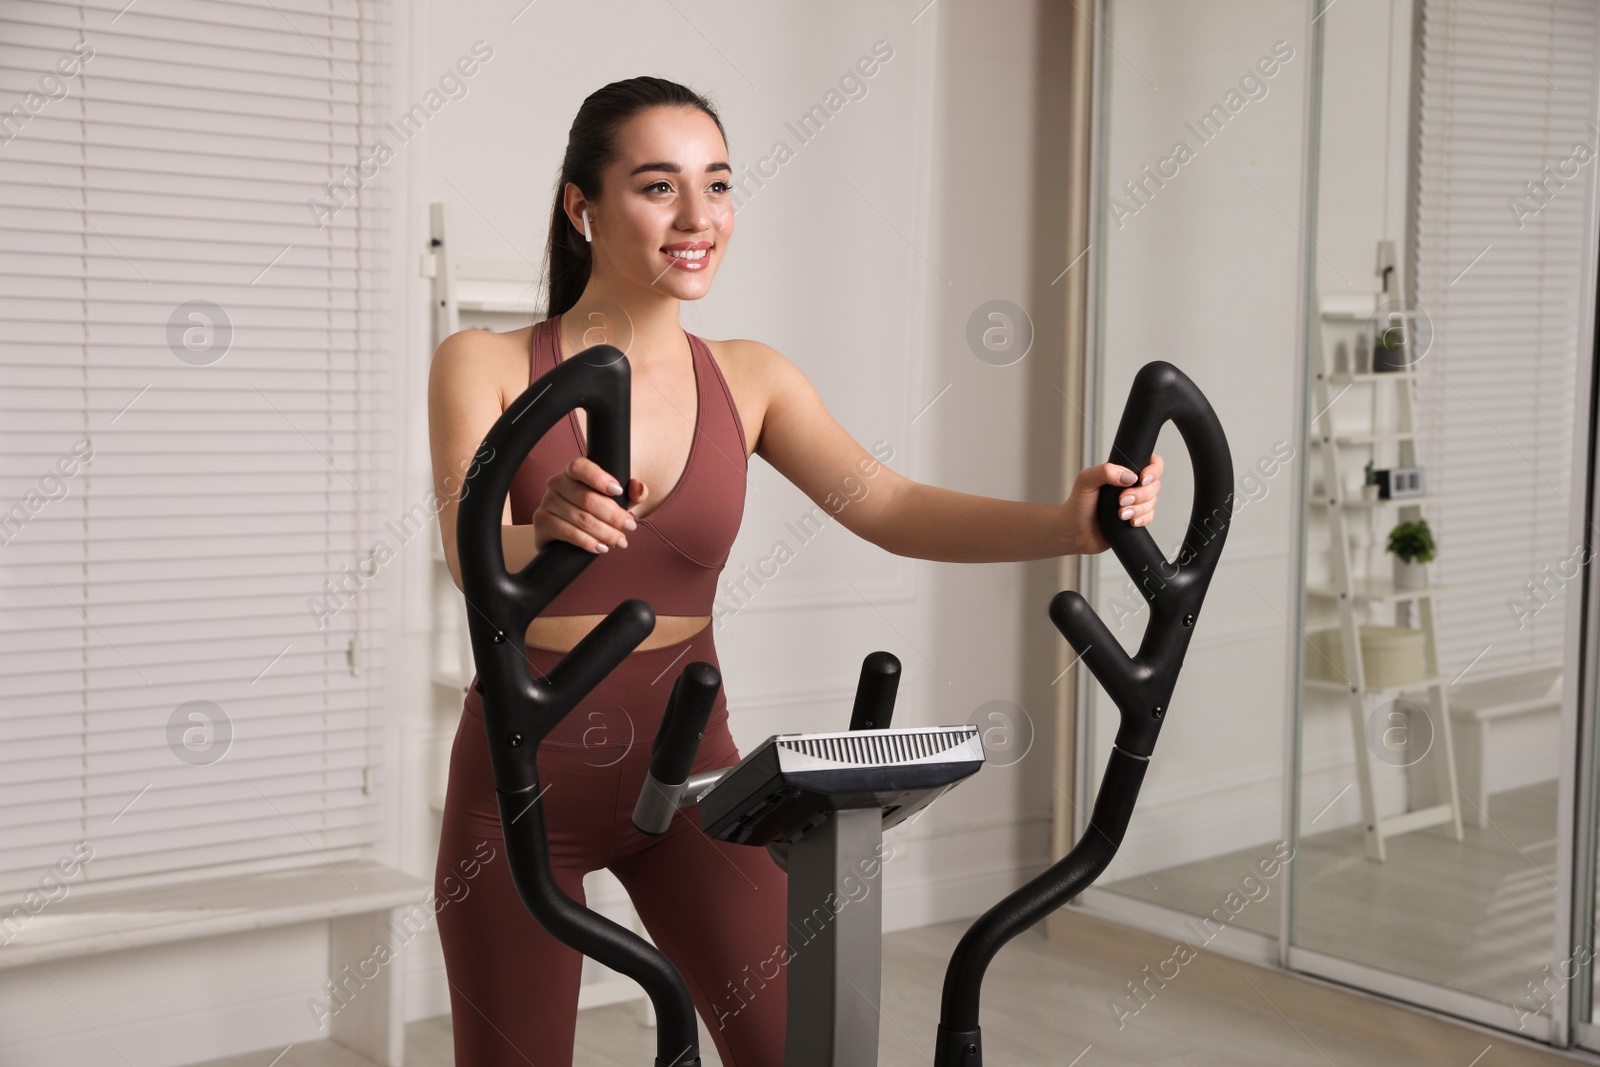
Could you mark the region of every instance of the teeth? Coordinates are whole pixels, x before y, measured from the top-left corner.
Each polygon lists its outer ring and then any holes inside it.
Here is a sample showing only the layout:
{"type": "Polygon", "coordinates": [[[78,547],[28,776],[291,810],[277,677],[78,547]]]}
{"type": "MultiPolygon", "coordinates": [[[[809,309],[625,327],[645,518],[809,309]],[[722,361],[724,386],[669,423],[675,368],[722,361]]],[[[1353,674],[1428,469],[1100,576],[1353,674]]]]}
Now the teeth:
{"type": "Polygon", "coordinates": [[[668,254],[676,258],[687,260],[701,260],[705,258],[708,250],[704,249],[695,250],[681,251],[676,250],[668,251],[668,254]]]}

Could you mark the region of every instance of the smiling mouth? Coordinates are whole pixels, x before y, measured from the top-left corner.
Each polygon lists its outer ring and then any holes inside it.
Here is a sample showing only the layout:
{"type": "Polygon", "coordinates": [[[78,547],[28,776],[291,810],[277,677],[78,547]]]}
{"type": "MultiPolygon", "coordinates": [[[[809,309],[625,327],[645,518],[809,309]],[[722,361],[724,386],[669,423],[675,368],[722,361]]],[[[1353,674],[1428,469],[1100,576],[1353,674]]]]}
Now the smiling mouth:
{"type": "Polygon", "coordinates": [[[665,254],[672,258],[690,262],[701,262],[708,256],[710,249],[677,250],[661,249],[665,254]]]}

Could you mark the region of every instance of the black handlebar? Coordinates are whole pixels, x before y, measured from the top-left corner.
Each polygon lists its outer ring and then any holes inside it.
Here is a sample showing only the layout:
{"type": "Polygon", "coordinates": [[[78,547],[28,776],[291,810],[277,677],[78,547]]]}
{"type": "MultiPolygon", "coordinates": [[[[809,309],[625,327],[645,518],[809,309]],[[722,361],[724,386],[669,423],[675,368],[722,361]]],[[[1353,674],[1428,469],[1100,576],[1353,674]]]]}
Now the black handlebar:
{"type": "Polygon", "coordinates": [[[1121,723],[1086,831],[1066,857],[992,907],[969,928],[951,957],[944,985],[936,1040],[935,1067],[982,1067],[979,1015],[981,984],[988,964],[1009,940],[1078,895],[1106,869],[1123,839],[1201,607],[1228,532],[1232,509],[1233,479],[1231,455],[1221,424],[1201,390],[1173,364],[1152,360],[1136,374],[1113,445],[1111,460],[1138,472],[1148,464],[1162,425],[1170,419],[1178,428],[1192,459],[1195,487],[1189,526],[1175,563],[1163,558],[1147,528],[1133,527],[1118,518],[1118,500],[1127,487],[1103,486],[1097,504],[1097,520],[1111,547],[1150,605],[1150,615],[1138,654],[1130,658],[1087,601],[1075,591],[1060,591],[1050,604],[1049,616],[1120,709],[1121,723]]]}
{"type": "MultiPolygon", "coordinates": [[[[641,599],[624,600],[541,679],[533,679],[523,640],[528,626],[597,556],[565,541],[551,540],[515,575],[507,573],[501,532],[503,509],[518,467],[544,434],[571,410],[581,407],[587,412],[588,457],[613,476],[624,489],[617,501],[626,507],[630,444],[630,367],[621,351],[599,344],[565,360],[530,385],[491,427],[478,454],[491,457],[469,469],[460,497],[456,534],[459,563],[509,866],[520,897],[539,922],[559,940],[639,982],[651,998],[658,1016],[656,1067],[699,1067],[698,1033],[692,999],[682,975],[665,955],[638,935],[572,900],[557,886],[552,869],[536,759],[539,744],[562,719],[640,644],[655,626],[654,611],[641,599]]],[[[709,684],[713,696],[721,678],[709,664],[695,663],[685,668],[701,691],[709,684]]]]}
{"type": "Polygon", "coordinates": [[[1188,529],[1174,563],[1165,560],[1148,529],[1118,520],[1118,500],[1127,487],[1102,486],[1096,514],[1109,545],[1150,605],[1151,614],[1138,654],[1131,659],[1085,599],[1075,591],[1062,591],[1050,602],[1050,617],[1121,710],[1122,720],[1115,745],[1131,755],[1148,757],[1152,752],[1202,604],[1225,541],[1232,510],[1233,474],[1227,438],[1205,395],[1182,371],[1165,361],[1151,361],[1136,374],[1112,448],[1112,460],[1137,471],[1148,464],[1161,426],[1170,419],[1178,428],[1191,456],[1195,486],[1188,529]]]}
{"type": "Polygon", "coordinates": [[[483,689],[485,719],[493,738],[520,740],[491,746],[497,789],[521,792],[537,783],[537,770],[530,753],[552,728],[653,630],[654,614],[645,602],[631,599],[618,606],[541,680],[531,679],[523,638],[531,621],[597,557],[569,542],[551,540],[517,575],[507,573],[501,531],[503,508],[518,466],[543,436],[574,407],[587,411],[588,456],[626,487],[629,477],[630,368],[621,351],[602,344],[566,360],[535,382],[505,410],[487,434],[479,454],[486,452],[493,458],[470,469],[464,483],[457,516],[457,552],[476,666],[483,689]]]}
{"type": "Polygon", "coordinates": [[[890,728],[901,671],[901,662],[889,652],[879,650],[869,654],[863,661],[853,706],[849,729],[853,731],[890,728]]]}
{"type": "Polygon", "coordinates": [[[717,671],[707,663],[697,662],[689,665],[679,677],[669,698],[667,710],[653,742],[650,774],[656,781],[675,784],[685,782],[689,776],[698,748],[711,714],[720,679],[717,671]]]}

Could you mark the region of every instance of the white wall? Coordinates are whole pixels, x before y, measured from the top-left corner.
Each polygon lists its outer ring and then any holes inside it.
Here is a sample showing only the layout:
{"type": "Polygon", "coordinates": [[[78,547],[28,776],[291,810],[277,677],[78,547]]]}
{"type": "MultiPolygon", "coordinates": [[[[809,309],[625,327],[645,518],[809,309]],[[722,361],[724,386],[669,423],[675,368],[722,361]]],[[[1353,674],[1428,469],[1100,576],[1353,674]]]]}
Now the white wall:
{"type": "MultiPolygon", "coordinates": [[[[1099,386],[1099,459],[1108,453],[1134,374],[1148,361],[1161,358],[1178,366],[1204,390],[1228,435],[1239,503],[1123,849],[1103,882],[1151,874],[1165,867],[1259,845],[1268,853],[1283,833],[1288,638],[1296,601],[1288,551],[1296,534],[1294,492],[1301,445],[1296,429],[1303,158],[1306,95],[1311,77],[1307,4],[1294,0],[1173,5],[1156,0],[1113,0],[1109,22],[1106,187],[1103,293],[1103,373],[1099,386]],[[1215,104],[1230,113],[1220,130],[1198,130],[1201,117],[1215,104]],[[1147,164],[1165,183],[1148,182],[1137,200],[1123,186],[1142,179],[1147,164]]],[[[1188,453],[1170,423],[1155,446],[1166,462],[1161,507],[1151,531],[1170,559],[1187,528],[1192,482],[1188,453]]],[[[1098,609],[1130,654],[1137,650],[1147,615],[1114,556],[1099,557],[1098,609]],[[1138,611],[1118,629],[1117,612],[1138,611]]],[[[1097,783],[1118,723],[1118,712],[1094,683],[1097,783]]]]}
{"type": "Polygon", "coordinates": [[[1343,0],[1324,15],[1325,50],[1320,120],[1321,136],[1317,230],[1317,268],[1320,291],[1359,287],[1373,283],[1377,240],[1387,237],[1399,242],[1403,261],[1406,236],[1407,151],[1410,140],[1409,113],[1412,36],[1412,0],[1343,0]]]}

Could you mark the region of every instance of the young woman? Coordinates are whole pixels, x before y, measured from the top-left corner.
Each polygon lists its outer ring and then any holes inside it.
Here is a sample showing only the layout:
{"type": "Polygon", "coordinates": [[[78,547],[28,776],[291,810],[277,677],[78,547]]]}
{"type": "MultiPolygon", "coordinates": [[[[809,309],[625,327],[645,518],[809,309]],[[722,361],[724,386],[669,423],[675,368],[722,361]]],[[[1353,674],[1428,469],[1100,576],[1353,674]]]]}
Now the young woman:
{"type": "MultiPolygon", "coordinates": [[[[459,587],[455,534],[457,477],[508,404],[557,363],[601,341],[619,346],[631,362],[632,472],[623,509],[611,475],[583,456],[584,414],[575,412],[546,435],[517,472],[502,528],[507,568],[517,571],[550,540],[564,540],[601,555],[528,627],[526,655],[544,674],[620,600],[640,596],[658,613],[655,630],[540,746],[543,809],[559,883],[581,903],[585,872],[609,867],[624,885],[655,944],[679,966],[727,1067],[781,1067],[785,1021],[786,876],[765,851],[707,838],[687,813],[658,839],[637,832],[630,817],[669,690],[684,665],[717,660],[710,624],[716,585],[741,521],[748,457],[757,453],[855,534],[898,555],[941,561],[1020,561],[1107,549],[1094,514],[1101,485],[1126,485],[1120,518],[1138,527],[1150,522],[1160,485],[1161,458],[1138,473],[1109,463],[1083,469],[1061,505],[989,499],[916,483],[882,466],[831,417],[802,371],[769,346],[750,340],[706,341],[680,328],[680,302],[705,297],[734,231],[728,152],[720,120],[704,98],[673,82],[645,76],[608,85],[586,98],[572,125],[549,226],[547,320],[507,334],[466,330],[445,340],[433,360],[429,386],[431,449],[445,553],[459,587]],[[843,486],[869,487],[838,507],[843,486]]],[[[451,991],[456,1062],[464,1067],[565,1067],[572,1059],[582,957],[544,932],[519,901],[506,864],[480,697],[472,688],[454,744],[436,873],[439,928],[451,991]]],[[[740,757],[728,729],[726,700],[719,694],[694,770],[733,765],[740,757]]]]}

